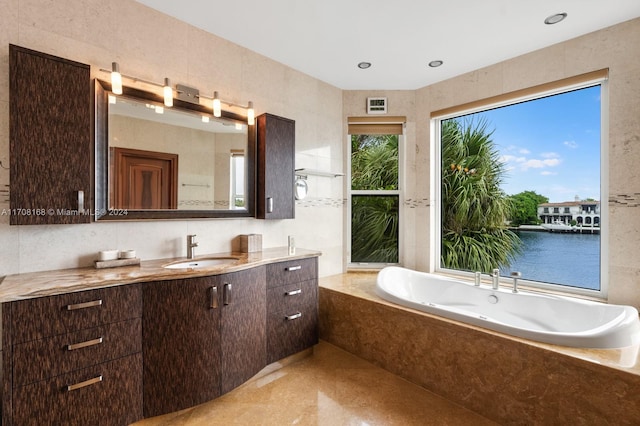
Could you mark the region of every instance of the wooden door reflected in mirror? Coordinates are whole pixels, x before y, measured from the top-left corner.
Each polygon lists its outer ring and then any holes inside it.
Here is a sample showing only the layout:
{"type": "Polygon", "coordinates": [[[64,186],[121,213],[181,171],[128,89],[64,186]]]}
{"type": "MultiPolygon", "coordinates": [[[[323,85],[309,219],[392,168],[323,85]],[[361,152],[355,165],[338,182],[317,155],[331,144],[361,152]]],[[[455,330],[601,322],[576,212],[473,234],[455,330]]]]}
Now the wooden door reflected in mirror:
{"type": "Polygon", "coordinates": [[[111,174],[113,181],[111,185],[113,189],[111,200],[112,209],[175,209],[177,205],[177,185],[178,155],[169,153],[115,147],[111,148],[112,170],[111,174]]]}

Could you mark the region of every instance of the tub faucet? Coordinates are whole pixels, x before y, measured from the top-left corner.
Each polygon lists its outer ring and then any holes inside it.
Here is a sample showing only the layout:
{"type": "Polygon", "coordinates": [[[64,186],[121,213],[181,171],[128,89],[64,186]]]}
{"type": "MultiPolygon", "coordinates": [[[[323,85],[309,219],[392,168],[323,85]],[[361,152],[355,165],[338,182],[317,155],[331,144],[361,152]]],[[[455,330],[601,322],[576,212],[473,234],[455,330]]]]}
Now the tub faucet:
{"type": "Polygon", "coordinates": [[[518,279],[521,278],[522,274],[520,272],[516,271],[512,272],[511,271],[511,276],[513,279],[513,287],[512,292],[514,293],[518,293],[518,279]]]}
{"type": "Polygon", "coordinates": [[[481,283],[481,272],[477,271],[476,273],[475,271],[475,280],[474,285],[477,287],[479,287],[481,283]]]}
{"type": "Polygon", "coordinates": [[[499,281],[500,273],[499,269],[495,268],[497,269],[493,269],[492,276],[492,289],[497,290],[499,287],[499,281]]]}
{"type": "Polygon", "coordinates": [[[187,235],[187,258],[192,260],[195,256],[195,252],[194,248],[198,246],[198,244],[195,240],[196,235],[194,234],[192,235],[187,235]]]}

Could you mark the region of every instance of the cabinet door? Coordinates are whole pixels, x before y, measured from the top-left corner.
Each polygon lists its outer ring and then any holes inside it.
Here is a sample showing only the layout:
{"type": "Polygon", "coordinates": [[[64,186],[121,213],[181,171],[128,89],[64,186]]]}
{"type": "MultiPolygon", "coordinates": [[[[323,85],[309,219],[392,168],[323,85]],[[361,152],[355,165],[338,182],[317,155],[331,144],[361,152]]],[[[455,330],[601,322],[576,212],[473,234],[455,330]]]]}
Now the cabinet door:
{"type": "Polygon", "coordinates": [[[259,219],[286,219],[295,217],[294,187],[295,133],[295,121],[269,114],[262,114],[257,119],[258,144],[257,179],[257,201],[256,214],[259,219]]]}
{"type": "Polygon", "coordinates": [[[266,364],[266,288],[265,267],[260,267],[224,275],[217,277],[223,288],[222,325],[222,394],[226,393],[245,382],[263,368],[266,364]]]}
{"type": "Polygon", "coordinates": [[[91,101],[90,66],[10,45],[10,207],[12,212],[10,220],[11,225],[70,223],[87,223],[91,221],[91,216],[85,209],[90,209],[92,165],[91,140],[91,101]]]}
{"type": "Polygon", "coordinates": [[[145,284],[143,291],[143,345],[144,367],[144,416],[149,417],[176,411],[211,400],[220,395],[221,361],[220,332],[220,307],[217,283],[213,276],[188,279],[149,283],[145,284]]]}

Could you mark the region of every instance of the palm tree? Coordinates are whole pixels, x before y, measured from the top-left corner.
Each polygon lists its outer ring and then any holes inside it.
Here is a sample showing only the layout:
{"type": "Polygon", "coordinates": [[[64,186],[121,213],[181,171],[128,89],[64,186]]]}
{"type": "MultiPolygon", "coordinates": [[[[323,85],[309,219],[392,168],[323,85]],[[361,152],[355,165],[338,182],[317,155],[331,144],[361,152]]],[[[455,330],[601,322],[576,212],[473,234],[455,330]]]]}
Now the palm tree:
{"type": "MultiPolygon", "coordinates": [[[[351,261],[356,262],[389,263],[398,262],[398,197],[394,195],[352,195],[351,261]]],[[[393,190],[398,188],[398,135],[352,135],[352,190],[393,190]]]]}
{"type": "Polygon", "coordinates": [[[488,131],[486,120],[451,119],[442,122],[442,208],[441,265],[446,268],[461,270],[488,272],[499,266],[507,266],[520,249],[521,243],[518,236],[506,228],[505,223],[510,210],[510,200],[500,188],[505,171],[491,138],[493,131],[488,131]]]}

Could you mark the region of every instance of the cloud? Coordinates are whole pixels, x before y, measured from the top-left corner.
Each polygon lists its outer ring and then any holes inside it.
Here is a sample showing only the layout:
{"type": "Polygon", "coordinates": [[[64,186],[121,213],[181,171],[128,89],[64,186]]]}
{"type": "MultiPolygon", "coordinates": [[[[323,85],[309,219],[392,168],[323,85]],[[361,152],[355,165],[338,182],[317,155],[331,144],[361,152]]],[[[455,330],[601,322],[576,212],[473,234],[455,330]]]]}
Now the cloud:
{"type": "Polygon", "coordinates": [[[521,168],[526,171],[530,168],[538,168],[553,167],[558,166],[561,162],[561,160],[557,158],[547,158],[543,160],[537,159],[531,159],[521,164],[521,168]]]}
{"type": "Polygon", "coordinates": [[[522,163],[526,161],[526,157],[519,157],[511,155],[504,155],[500,157],[500,161],[504,163],[513,162],[518,163],[522,163]]]}
{"type": "Polygon", "coordinates": [[[521,154],[526,155],[531,153],[532,152],[525,148],[523,148],[518,151],[521,154]]]}
{"type": "Polygon", "coordinates": [[[564,141],[563,144],[569,148],[575,149],[576,148],[580,145],[574,141],[564,141]]]}
{"type": "Polygon", "coordinates": [[[558,154],[554,152],[546,152],[539,155],[543,158],[551,159],[549,158],[558,158],[560,157],[559,154],[558,154]]]}
{"type": "Polygon", "coordinates": [[[558,175],[557,174],[559,173],[555,172],[547,171],[542,171],[540,174],[544,176],[558,175]]]}

